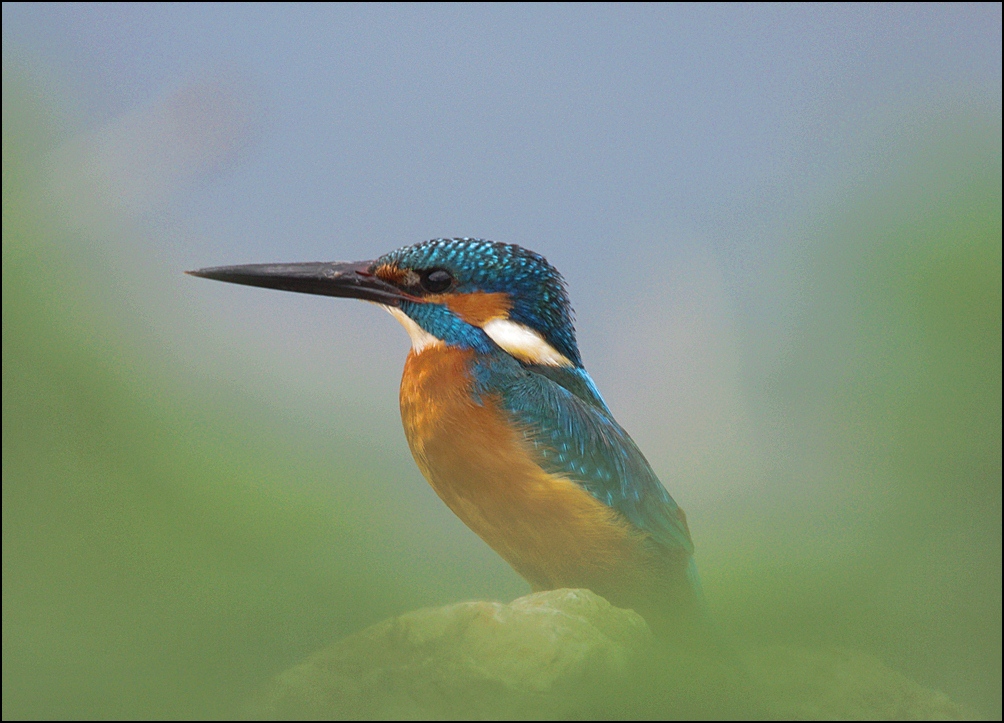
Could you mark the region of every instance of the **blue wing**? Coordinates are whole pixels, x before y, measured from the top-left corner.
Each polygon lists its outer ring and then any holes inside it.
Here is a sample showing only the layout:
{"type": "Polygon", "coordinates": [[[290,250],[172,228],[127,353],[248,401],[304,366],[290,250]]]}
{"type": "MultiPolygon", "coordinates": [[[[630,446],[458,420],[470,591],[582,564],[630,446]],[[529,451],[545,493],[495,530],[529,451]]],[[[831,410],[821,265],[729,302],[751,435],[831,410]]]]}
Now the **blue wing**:
{"type": "Polygon", "coordinates": [[[575,369],[544,373],[520,364],[506,354],[480,359],[472,370],[475,383],[475,394],[495,393],[501,396],[503,406],[526,431],[527,437],[539,452],[542,466],[546,471],[568,477],[579,484],[594,497],[620,512],[633,524],[651,535],[654,540],[667,548],[694,551],[683,513],[661,483],[635,443],[613,418],[585,370],[575,369]]]}

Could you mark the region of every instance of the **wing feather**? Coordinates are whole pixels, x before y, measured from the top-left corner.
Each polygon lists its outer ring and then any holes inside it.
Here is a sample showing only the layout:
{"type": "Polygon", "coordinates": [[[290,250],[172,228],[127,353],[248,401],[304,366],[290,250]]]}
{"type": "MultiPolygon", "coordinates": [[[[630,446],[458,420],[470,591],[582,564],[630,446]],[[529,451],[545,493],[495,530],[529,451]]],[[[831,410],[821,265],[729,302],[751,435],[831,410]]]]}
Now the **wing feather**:
{"type": "Polygon", "coordinates": [[[503,406],[538,452],[541,466],[550,473],[562,475],[576,482],[597,499],[618,511],[634,525],[651,535],[656,542],[669,549],[694,551],[683,513],[658,478],[636,444],[612,416],[584,369],[569,370],[579,378],[557,380],[519,363],[506,354],[480,360],[474,370],[475,394],[500,394],[503,406]]]}

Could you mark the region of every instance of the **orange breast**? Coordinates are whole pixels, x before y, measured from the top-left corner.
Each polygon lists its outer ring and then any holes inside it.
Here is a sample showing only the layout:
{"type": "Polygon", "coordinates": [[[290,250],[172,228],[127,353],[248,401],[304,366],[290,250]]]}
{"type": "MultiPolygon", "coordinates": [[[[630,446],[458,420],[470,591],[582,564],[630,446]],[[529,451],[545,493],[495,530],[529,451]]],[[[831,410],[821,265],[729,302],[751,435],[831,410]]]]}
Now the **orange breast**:
{"type": "Polygon", "coordinates": [[[439,345],[408,356],[402,381],[400,400],[404,427],[413,456],[427,480],[449,507],[537,589],[587,587],[622,605],[638,608],[633,599],[643,592],[665,587],[669,562],[654,549],[646,534],[631,525],[620,514],[595,499],[573,481],[542,471],[521,431],[512,427],[495,400],[487,397],[482,405],[471,400],[467,366],[473,353],[439,345]]]}

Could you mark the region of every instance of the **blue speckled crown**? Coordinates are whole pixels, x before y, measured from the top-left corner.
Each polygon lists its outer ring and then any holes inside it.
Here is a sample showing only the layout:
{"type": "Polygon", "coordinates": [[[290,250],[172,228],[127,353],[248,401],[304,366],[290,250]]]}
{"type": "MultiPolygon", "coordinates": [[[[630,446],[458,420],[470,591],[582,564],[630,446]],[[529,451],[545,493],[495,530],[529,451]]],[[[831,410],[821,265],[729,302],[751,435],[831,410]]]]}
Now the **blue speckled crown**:
{"type": "Polygon", "coordinates": [[[536,330],[556,349],[577,366],[581,366],[572,319],[572,310],[564,281],[559,272],[541,255],[516,245],[471,238],[440,239],[427,241],[395,250],[377,259],[375,264],[386,264],[417,270],[440,268],[448,270],[455,278],[456,284],[452,291],[457,293],[484,292],[504,292],[509,294],[512,304],[508,318],[536,330]]]}

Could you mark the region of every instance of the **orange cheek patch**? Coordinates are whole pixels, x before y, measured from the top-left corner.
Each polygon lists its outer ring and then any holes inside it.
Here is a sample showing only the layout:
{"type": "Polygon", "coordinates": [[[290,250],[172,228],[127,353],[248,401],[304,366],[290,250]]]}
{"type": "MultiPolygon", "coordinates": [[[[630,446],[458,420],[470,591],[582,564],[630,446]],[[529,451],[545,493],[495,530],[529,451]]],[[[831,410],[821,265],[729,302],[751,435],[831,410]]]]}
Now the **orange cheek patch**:
{"type": "Polygon", "coordinates": [[[442,303],[468,324],[480,327],[494,319],[506,319],[511,306],[511,300],[508,294],[501,292],[488,293],[484,292],[473,292],[464,294],[445,294],[425,297],[427,300],[442,303]]]}

